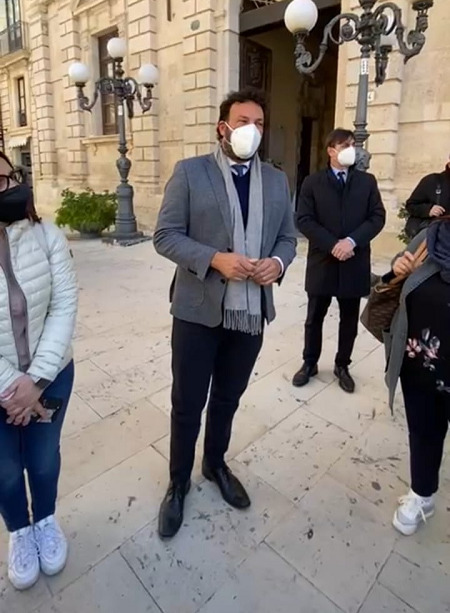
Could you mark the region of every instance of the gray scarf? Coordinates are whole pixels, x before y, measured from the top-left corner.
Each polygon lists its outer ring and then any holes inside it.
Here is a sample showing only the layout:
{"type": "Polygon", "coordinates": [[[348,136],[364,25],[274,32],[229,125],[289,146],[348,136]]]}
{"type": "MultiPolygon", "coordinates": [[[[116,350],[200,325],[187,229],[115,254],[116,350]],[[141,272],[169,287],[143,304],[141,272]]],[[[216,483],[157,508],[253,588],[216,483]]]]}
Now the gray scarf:
{"type": "MultiPolygon", "coordinates": [[[[233,231],[233,252],[246,256],[252,259],[260,259],[261,255],[263,220],[263,199],[261,165],[258,155],[253,158],[250,171],[249,211],[247,225],[245,230],[239,198],[232,176],[232,172],[228,159],[219,145],[215,153],[216,160],[224,178],[226,190],[230,206],[233,231]]],[[[228,281],[224,303],[224,328],[254,335],[262,334],[261,287],[250,279],[246,281],[228,281]]]]}

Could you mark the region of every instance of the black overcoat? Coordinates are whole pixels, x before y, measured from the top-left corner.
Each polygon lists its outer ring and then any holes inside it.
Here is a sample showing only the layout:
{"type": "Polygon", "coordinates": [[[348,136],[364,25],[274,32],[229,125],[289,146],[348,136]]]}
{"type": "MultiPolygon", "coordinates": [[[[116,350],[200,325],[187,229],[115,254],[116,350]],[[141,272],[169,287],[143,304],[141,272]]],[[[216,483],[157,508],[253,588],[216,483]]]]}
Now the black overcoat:
{"type": "Polygon", "coordinates": [[[327,168],[307,177],[302,186],[299,201],[297,219],[299,231],[309,240],[306,275],[306,292],[311,295],[350,298],[367,296],[370,291],[371,269],[371,255],[370,242],[383,230],[386,215],[375,176],[350,168],[344,190],[331,169],[327,168]],[[356,242],[355,255],[345,262],[338,261],[331,253],[338,240],[349,237],[356,242]]]}

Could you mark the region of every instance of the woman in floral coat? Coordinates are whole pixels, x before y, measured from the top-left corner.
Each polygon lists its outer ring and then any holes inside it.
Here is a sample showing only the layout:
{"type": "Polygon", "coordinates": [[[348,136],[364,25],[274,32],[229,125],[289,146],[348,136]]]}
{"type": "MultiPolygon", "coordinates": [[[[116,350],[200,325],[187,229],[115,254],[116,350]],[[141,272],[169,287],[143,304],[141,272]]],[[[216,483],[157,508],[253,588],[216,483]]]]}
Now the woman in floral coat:
{"type": "Polygon", "coordinates": [[[414,239],[405,253],[394,261],[393,270],[394,275],[410,274],[402,290],[400,305],[385,340],[387,359],[386,381],[389,388],[391,408],[393,403],[396,388],[399,378],[401,383],[409,432],[410,454],[411,488],[408,494],[401,498],[393,520],[394,527],[404,535],[412,535],[423,522],[435,513],[435,494],[438,489],[439,474],[450,416],[450,217],[435,222],[414,239]],[[428,257],[420,267],[415,268],[413,255],[423,240],[427,242],[428,257]]]}

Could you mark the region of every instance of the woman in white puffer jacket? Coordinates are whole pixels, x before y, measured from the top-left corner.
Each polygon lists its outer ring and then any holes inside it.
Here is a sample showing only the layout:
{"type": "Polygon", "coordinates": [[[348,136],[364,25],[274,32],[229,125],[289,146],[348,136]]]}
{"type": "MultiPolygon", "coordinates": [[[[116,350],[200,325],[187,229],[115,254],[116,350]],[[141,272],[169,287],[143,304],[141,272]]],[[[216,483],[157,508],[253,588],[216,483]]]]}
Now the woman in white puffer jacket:
{"type": "Polygon", "coordinates": [[[18,589],[30,588],[39,578],[40,571],[52,576],[62,570],[67,560],[67,541],[54,516],[60,467],[60,443],[61,429],[73,386],[74,370],[71,348],[77,309],[77,286],[72,258],[65,235],[53,224],[41,223],[34,208],[31,189],[21,178],[7,158],[0,151],[0,512],[10,534],[8,575],[12,584],[18,589]],[[31,522],[25,480],[25,472],[30,484],[32,518],[31,522]]]}

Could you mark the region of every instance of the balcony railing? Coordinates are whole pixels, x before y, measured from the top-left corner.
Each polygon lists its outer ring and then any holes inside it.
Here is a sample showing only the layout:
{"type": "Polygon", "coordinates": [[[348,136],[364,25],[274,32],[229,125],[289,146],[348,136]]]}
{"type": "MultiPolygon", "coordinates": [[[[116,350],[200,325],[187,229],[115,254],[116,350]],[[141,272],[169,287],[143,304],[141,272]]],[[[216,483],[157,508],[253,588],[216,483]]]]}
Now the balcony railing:
{"type": "Polygon", "coordinates": [[[27,25],[23,22],[19,21],[12,24],[0,33],[0,57],[2,57],[21,51],[28,49],[27,32],[27,25]]]}

